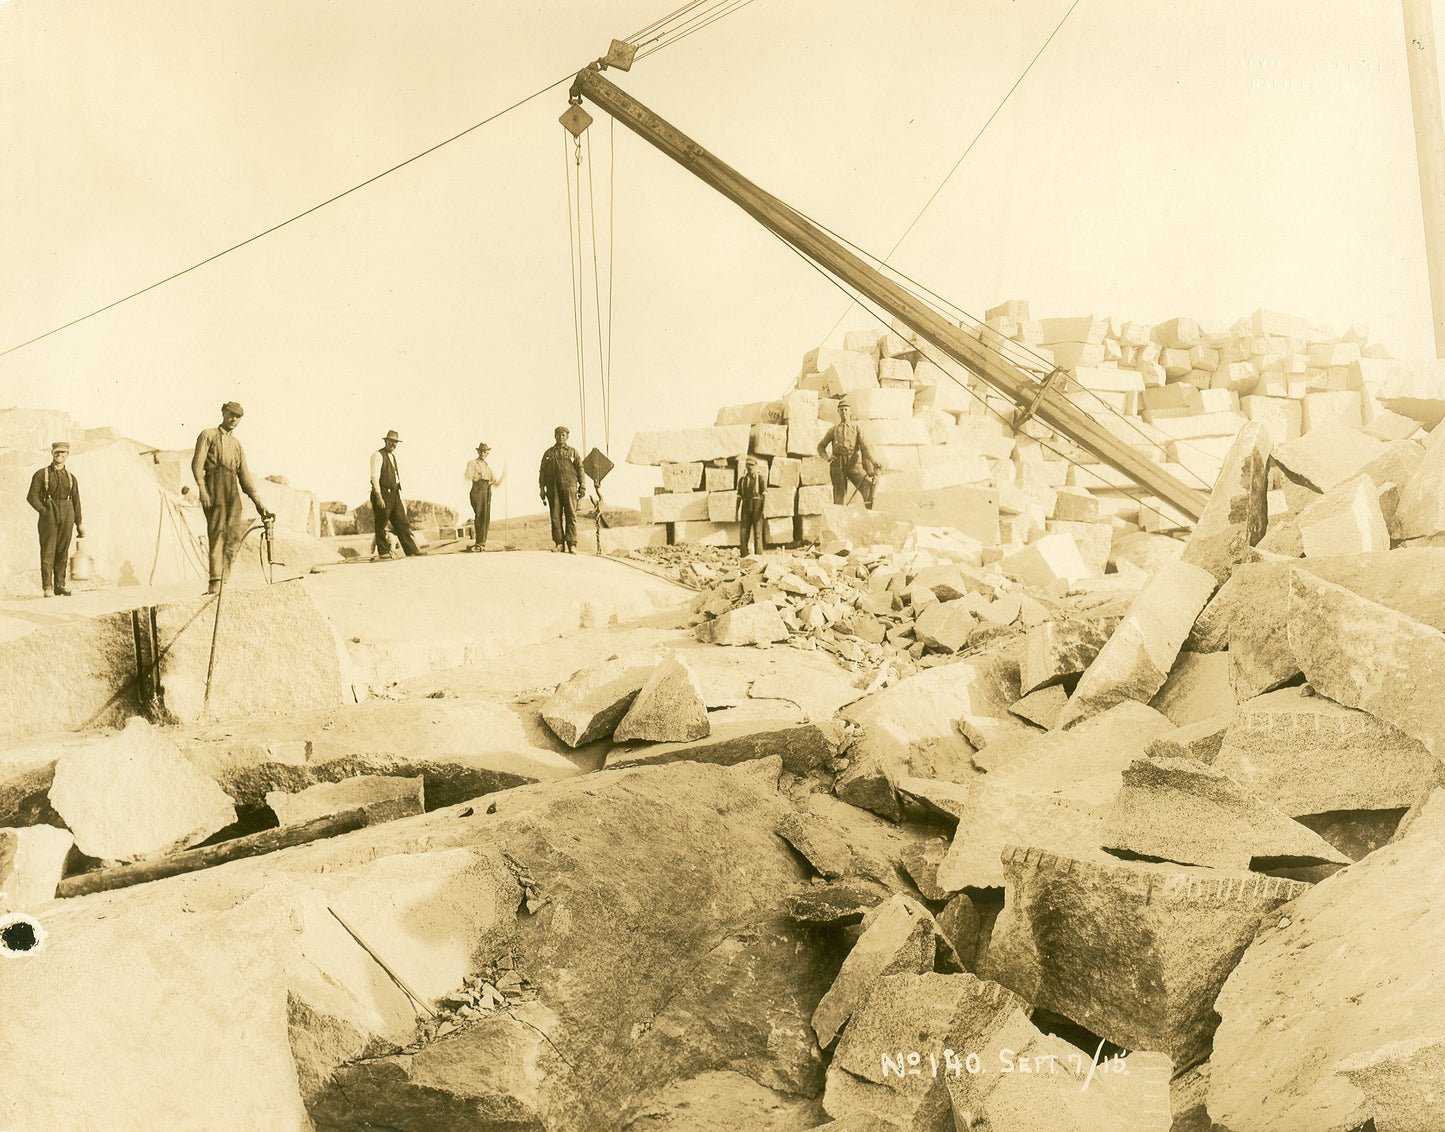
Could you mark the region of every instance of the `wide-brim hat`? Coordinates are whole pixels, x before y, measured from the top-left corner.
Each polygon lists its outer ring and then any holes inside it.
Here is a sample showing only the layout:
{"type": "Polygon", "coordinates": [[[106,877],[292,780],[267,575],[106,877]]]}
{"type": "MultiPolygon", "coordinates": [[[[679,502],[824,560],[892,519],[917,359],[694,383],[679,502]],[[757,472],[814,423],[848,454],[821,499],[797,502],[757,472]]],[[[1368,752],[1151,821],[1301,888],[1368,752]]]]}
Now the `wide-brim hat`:
{"type": "Polygon", "coordinates": [[[491,449],[489,445],[484,442],[483,443],[479,443],[476,450],[480,453],[486,451],[490,451],[491,449]]]}
{"type": "Polygon", "coordinates": [[[394,441],[398,443],[400,442],[400,438],[398,434],[395,430],[389,430],[384,437],[384,441],[394,441]]]}

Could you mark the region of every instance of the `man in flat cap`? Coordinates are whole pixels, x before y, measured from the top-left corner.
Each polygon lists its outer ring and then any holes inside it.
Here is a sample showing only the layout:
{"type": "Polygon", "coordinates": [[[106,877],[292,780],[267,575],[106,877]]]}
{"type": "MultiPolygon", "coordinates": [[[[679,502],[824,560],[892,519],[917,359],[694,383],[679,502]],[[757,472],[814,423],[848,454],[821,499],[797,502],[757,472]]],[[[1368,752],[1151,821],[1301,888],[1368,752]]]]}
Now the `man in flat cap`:
{"type": "Polygon", "coordinates": [[[474,514],[474,545],[468,549],[475,552],[485,551],[490,519],[492,489],[494,485],[500,485],[505,475],[505,469],[494,469],[488,461],[490,446],[484,442],[477,445],[477,457],[467,463],[464,476],[469,484],[469,498],[474,514]]]}
{"type": "Polygon", "coordinates": [[[541,497],[549,509],[554,552],[575,553],[576,539],[576,504],[585,496],[585,481],[580,457],[577,451],[568,444],[569,430],[562,425],[554,430],[555,444],[544,453],[540,466],[539,481],[541,497]]]}
{"type": "Polygon", "coordinates": [[[856,488],[868,509],[872,509],[879,467],[868,446],[859,426],[852,421],[852,408],[846,400],[838,404],[839,421],[827,431],[817,446],[817,455],[828,458],[831,446],[830,472],[835,504],[844,504],[850,483],[856,488]]]}
{"type": "Polygon", "coordinates": [[[200,502],[206,518],[209,552],[209,594],[219,593],[223,581],[228,578],[236,554],[245,536],[247,525],[242,513],[242,491],[251,499],[263,520],[273,517],[258,495],[242,447],[233,434],[244,412],[238,403],[230,400],[221,406],[222,419],[220,425],[202,431],[198,437],[191,464],[192,473],[197,483],[200,502]]]}
{"type": "Polygon", "coordinates": [[[73,526],[79,537],[84,537],[81,506],[76,477],[65,468],[70,446],[62,441],[51,444],[52,462],[33,475],[26,502],[38,513],[38,530],[41,559],[41,579],[44,596],[68,596],[71,592],[66,587],[69,549],[73,526]]]}
{"type": "Polygon", "coordinates": [[[391,552],[386,530],[389,525],[407,557],[424,554],[416,544],[409,526],[405,504],[402,497],[395,451],[400,441],[397,431],[391,430],[385,435],[382,449],[372,453],[370,461],[370,484],[378,555],[386,558],[391,552]]]}
{"type": "Polygon", "coordinates": [[[764,520],[767,485],[766,477],[760,472],[757,457],[749,456],[746,461],[744,474],[739,477],[736,488],[737,500],[735,514],[740,524],[740,535],[739,556],[748,556],[750,537],[756,554],[761,555],[764,551],[764,520]]]}

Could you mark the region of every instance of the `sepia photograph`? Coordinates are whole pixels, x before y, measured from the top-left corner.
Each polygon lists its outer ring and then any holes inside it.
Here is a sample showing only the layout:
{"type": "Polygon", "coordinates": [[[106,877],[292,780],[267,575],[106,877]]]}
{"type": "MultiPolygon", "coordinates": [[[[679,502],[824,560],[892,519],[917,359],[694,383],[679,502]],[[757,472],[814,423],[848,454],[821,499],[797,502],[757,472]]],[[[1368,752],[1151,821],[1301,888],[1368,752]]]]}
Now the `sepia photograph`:
{"type": "Polygon", "coordinates": [[[1442,1132],[1445,1120],[1445,125],[1432,0],[691,0],[0,0],[0,1132],[1442,1132]]]}

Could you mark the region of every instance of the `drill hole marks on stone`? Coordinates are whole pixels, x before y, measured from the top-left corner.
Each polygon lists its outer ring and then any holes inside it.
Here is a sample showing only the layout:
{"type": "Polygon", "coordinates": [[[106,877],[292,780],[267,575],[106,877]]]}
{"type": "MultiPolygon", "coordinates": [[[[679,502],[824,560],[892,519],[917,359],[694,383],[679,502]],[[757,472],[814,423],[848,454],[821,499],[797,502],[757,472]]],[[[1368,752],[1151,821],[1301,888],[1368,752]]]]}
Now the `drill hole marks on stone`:
{"type": "Polygon", "coordinates": [[[33,918],[22,913],[13,913],[0,918],[0,958],[11,958],[35,953],[43,948],[47,935],[43,927],[33,918]]]}

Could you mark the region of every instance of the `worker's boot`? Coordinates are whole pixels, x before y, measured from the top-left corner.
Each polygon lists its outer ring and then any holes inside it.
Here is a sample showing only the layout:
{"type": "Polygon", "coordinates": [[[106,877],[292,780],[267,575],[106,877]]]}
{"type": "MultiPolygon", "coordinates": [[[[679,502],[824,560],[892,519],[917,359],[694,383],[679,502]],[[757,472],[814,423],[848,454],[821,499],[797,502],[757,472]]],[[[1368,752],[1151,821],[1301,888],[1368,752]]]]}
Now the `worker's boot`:
{"type": "Polygon", "coordinates": [[[220,593],[221,583],[217,580],[212,579],[209,583],[206,593],[207,596],[216,595],[220,593]]]}
{"type": "Polygon", "coordinates": [[[51,597],[55,596],[54,591],[52,588],[47,587],[43,589],[42,597],[51,597]]]}

